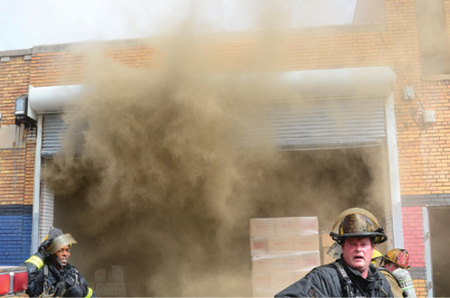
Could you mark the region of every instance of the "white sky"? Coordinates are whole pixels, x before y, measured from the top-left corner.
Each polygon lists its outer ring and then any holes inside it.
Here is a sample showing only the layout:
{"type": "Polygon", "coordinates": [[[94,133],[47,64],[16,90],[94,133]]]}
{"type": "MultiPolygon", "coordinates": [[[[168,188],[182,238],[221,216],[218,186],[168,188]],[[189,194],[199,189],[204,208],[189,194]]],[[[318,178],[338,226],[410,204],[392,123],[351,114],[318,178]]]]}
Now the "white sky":
{"type": "Polygon", "coordinates": [[[277,7],[281,7],[287,15],[285,20],[290,20],[290,26],[338,25],[351,23],[357,0],[0,0],[0,51],[32,48],[34,46],[89,41],[136,38],[164,34],[170,32],[170,28],[187,17],[189,13],[196,13],[198,30],[211,31],[236,31],[255,28],[257,11],[271,3],[276,3],[277,7]]]}

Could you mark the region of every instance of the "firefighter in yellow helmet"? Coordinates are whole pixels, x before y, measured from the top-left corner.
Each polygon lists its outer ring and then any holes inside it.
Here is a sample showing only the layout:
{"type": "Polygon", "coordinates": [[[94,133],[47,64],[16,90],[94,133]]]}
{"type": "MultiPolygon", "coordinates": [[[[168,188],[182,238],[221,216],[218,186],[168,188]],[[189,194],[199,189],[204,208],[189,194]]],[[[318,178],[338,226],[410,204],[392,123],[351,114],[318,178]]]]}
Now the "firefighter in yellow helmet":
{"type": "Polygon", "coordinates": [[[378,268],[379,267],[380,267],[383,260],[383,255],[379,250],[375,249],[372,255],[372,259],[371,261],[374,266],[378,268]]]}
{"type": "Polygon", "coordinates": [[[416,296],[415,290],[412,281],[411,277],[407,269],[411,268],[408,264],[409,260],[409,256],[408,252],[404,249],[400,249],[396,248],[391,250],[385,255],[383,257],[383,261],[382,265],[379,269],[381,273],[385,275],[390,284],[395,297],[404,297],[415,298],[416,296]]]}
{"type": "Polygon", "coordinates": [[[87,298],[91,297],[95,297],[95,294],[77,268],[68,263],[70,256],[70,249],[72,245],[77,243],[73,237],[69,234],[64,234],[59,228],[52,228],[47,236],[39,247],[37,252],[22,264],[27,267],[28,275],[28,288],[26,292],[30,297],[83,297],[87,298]]]}
{"type": "Polygon", "coordinates": [[[336,245],[340,245],[342,253],[340,258],[332,263],[314,268],[306,276],[275,295],[275,297],[392,297],[393,295],[389,284],[385,277],[379,272],[371,262],[375,244],[381,243],[387,240],[387,236],[379,225],[377,220],[369,211],[359,208],[351,208],[341,213],[338,217],[332,229],[330,236],[336,241],[336,245]]]}

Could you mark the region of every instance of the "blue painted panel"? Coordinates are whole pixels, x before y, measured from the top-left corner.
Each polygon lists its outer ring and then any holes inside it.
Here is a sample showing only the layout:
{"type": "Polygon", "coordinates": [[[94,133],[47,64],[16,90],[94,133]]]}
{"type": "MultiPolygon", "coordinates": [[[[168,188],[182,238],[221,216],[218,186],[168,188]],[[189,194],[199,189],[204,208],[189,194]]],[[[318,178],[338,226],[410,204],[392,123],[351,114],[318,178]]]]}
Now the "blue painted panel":
{"type": "Polygon", "coordinates": [[[32,205],[0,205],[0,265],[12,265],[14,266],[19,265],[30,256],[31,252],[32,209],[32,205]]]}

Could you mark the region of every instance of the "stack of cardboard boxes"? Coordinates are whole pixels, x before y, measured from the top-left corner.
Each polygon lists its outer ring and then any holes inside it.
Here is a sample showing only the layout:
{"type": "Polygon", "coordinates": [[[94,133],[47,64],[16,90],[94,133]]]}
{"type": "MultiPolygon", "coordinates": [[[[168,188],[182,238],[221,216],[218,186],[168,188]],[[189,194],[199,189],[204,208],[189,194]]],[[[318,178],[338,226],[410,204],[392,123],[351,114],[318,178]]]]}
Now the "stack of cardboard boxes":
{"type": "Polygon", "coordinates": [[[321,236],[321,242],[322,250],[321,248],[322,254],[322,264],[328,264],[333,262],[336,260],[329,255],[327,253],[330,248],[334,243],[334,241],[330,236],[328,233],[323,233],[321,236]]]}
{"type": "Polygon", "coordinates": [[[250,239],[252,262],[253,297],[272,297],[277,293],[283,289],[301,278],[313,268],[320,265],[320,251],[318,221],[317,217],[285,217],[281,218],[256,218],[250,220],[250,239]]]}
{"type": "Polygon", "coordinates": [[[97,297],[126,297],[126,288],[124,275],[124,270],[123,266],[114,265],[107,269],[104,268],[96,270],[94,275],[95,281],[95,292],[97,297]]]}
{"type": "MultiPolygon", "coordinates": [[[[340,258],[341,250],[339,244],[337,250],[336,247],[333,251],[334,255],[335,253],[334,259],[333,257],[328,254],[328,252],[331,246],[335,244],[335,241],[330,237],[329,233],[322,233],[321,236],[321,258],[322,264],[327,264],[335,262],[336,260],[335,258],[340,258]]],[[[377,250],[382,251],[387,251],[387,243],[382,243],[376,247],[377,250]]]]}

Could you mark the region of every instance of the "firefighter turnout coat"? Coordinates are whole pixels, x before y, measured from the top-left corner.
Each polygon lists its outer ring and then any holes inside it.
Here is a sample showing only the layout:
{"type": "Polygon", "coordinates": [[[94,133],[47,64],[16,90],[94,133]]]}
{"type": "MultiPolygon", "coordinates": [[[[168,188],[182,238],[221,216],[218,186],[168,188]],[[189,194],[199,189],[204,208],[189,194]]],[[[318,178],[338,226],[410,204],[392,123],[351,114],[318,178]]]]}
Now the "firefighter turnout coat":
{"type": "Polygon", "coordinates": [[[95,294],[91,288],[89,288],[85,279],[79,271],[74,266],[67,264],[63,269],[59,270],[52,264],[49,261],[44,263],[43,258],[38,252],[26,260],[23,265],[27,267],[28,275],[28,288],[26,292],[30,297],[48,296],[59,297],[84,297],[86,298],[95,297],[95,294]]]}
{"type": "Polygon", "coordinates": [[[306,276],[280,292],[274,297],[393,297],[389,283],[381,273],[371,264],[369,268],[369,272],[366,279],[356,270],[348,266],[342,259],[338,259],[336,262],[314,268],[306,276]]]}

